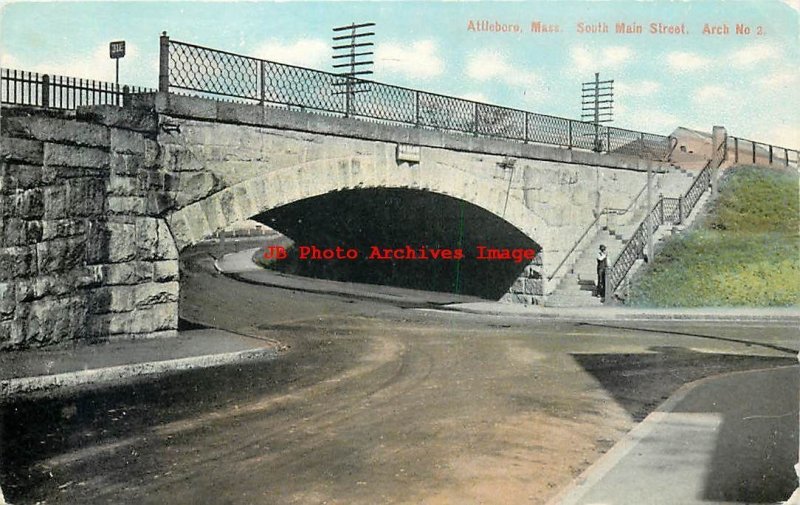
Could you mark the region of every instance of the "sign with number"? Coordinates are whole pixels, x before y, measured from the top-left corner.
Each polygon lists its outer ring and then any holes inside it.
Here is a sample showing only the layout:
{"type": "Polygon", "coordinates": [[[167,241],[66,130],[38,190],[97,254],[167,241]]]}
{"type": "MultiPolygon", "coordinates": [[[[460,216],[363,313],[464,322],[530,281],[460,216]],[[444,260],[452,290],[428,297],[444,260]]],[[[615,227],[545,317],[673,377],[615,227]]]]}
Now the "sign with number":
{"type": "Polygon", "coordinates": [[[115,59],[123,58],[125,55],[125,41],[113,41],[115,42],[110,42],[109,46],[110,54],[110,58],[115,59]]]}

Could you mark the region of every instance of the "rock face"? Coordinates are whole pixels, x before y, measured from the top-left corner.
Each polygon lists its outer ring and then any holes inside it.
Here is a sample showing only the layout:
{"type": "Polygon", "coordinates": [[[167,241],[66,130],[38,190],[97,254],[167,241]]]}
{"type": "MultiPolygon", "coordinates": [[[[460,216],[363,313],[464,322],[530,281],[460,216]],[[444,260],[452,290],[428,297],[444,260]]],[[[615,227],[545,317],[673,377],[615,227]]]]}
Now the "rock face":
{"type": "MultiPolygon", "coordinates": [[[[410,128],[280,109],[159,93],[133,96],[127,107],[98,106],[67,112],[27,108],[3,108],[0,169],[0,349],[42,345],[78,339],[167,336],[177,331],[179,283],[178,252],[235,222],[317,196],[379,188],[428,192],[466,202],[505,221],[541,248],[516,282],[507,281],[515,301],[529,303],[552,292],[551,275],[602,208],[627,208],[644,186],[648,167],[662,173],[665,167],[656,162],[416,128],[410,128]]],[[[390,219],[405,219],[400,211],[390,219]]]]}
{"type": "Polygon", "coordinates": [[[155,140],[156,122],[139,113],[117,114],[112,122],[66,113],[20,108],[4,108],[2,120],[2,161],[0,169],[0,349],[50,344],[71,340],[139,336],[144,337],[173,335],[177,329],[178,271],[177,251],[165,221],[157,212],[157,196],[166,182],[158,167],[158,146],[155,140]]]}

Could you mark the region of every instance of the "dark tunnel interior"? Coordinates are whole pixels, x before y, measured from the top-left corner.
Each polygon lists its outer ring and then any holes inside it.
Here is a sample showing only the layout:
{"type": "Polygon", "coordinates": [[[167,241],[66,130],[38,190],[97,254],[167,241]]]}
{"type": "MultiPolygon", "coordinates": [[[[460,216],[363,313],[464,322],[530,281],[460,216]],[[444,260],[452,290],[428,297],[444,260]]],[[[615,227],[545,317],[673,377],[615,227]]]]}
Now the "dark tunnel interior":
{"type": "Polygon", "coordinates": [[[535,249],[537,256],[541,248],[535,242],[500,217],[468,202],[440,194],[410,189],[370,188],[337,191],[279,207],[252,218],[288,236],[296,244],[285,259],[276,262],[272,267],[285,273],[342,281],[384,285],[478,296],[487,299],[500,299],[531,260],[478,260],[478,246],[502,249],[535,249]],[[357,249],[358,259],[303,260],[298,257],[301,245],[330,248],[357,249]],[[380,248],[428,248],[428,259],[369,259],[373,246],[380,248]],[[432,259],[430,249],[463,250],[463,259],[432,259]]]}

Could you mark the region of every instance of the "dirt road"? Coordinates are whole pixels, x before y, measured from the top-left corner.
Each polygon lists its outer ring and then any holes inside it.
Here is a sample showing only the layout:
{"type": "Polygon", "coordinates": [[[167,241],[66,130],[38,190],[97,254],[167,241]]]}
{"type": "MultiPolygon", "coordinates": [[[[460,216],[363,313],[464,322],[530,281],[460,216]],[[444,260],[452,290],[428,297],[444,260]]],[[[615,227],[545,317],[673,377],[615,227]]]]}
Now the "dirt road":
{"type": "Polygon", "coordinates": [[[276,338],[289,347],[277,360],[175,375],[151,382],[1,406],[2,487],[12,503],[58,503],[361,504],[394,503],[467,504],[543,503],[620,438],[634,424],[683,383],[723,371],[793,364],[794,358],[776,348],[793,344],[797,330],[785,327],[699,325],[690,323],[648,324],[642,329],[562,322],[534,323],[493,317],[420,311],[388,304],[276,289],[238,282],[213,272],[208,256],[191,257],[182,279],[182,314],[189,320],[256,336],[276,338]]]}

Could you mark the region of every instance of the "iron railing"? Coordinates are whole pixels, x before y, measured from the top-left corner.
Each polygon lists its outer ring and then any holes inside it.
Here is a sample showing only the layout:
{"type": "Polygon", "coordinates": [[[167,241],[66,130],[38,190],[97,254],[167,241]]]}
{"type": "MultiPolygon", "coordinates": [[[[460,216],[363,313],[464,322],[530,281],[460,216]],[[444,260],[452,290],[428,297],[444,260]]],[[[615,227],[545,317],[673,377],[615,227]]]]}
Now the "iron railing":
{"type": "Polygon", "coordinates": [[[734,163],[751,163],[754,165],[778,165],[798,167],[798,161],[800,161],[800,151],[788,148],[738,137],[728,136],[728,142],[727,151],[728,160],[734,163]]]}
{"type": "Polygon", "coordinates": [[[702,195],[711,186],[712,168],[713,162],[722,163],[726,143],[721,143],[717,155],[708,161],[685,194],[677,198],[661,197],[649,212],[626,244],[614,263],[606,272],[606,294],[613,294],[625,278],[636,261],[643,256],[648,243],[648,238],[656,232],[659,226],[666,223],[681,224],[694,208],[702,195]]]}
{"type": "Polygon", "coordinates": [[[183,90],[197,93],[201,96],[216,96],[229,97],[247,102],[297,108],[359,118],[529,142],[619,154],[657,160],[666,160],[676,144],[671,137],[599,125],[499,106],[366,80],[270,61],[173,40],[165,34],[161,36],[159,91],[183,90]]]}
{"type": "Polygon", "coordinates": [[[697,176],[684,196],[680,199],[682,207],[681,208],[682,216],[686,216],[694,207],[702,195],[711,184],[711,159],[697,176]]]}
{"type": "Polygon", "coordinates": [[[658,202],[654,205],[642,222],[627,242],[617,258],[613,266],[607,270],[606,285],[607,293],[613,293],[625,277],[637,259],[641,257],[647,244],[649,235],[655,232],[655,231],[662,222],[664,198],[660,198],[658,202]]]}
{"type": "Polygon", "coordinates": [[[548,277],[548,281],[552,281],[558,274],[560,270],[567,262],[573,254],[579,250],[578,248],[585,239],[590,236],[589,232],[594,229],[597,224],[606,212],[605,209],[599,213],[594,220],[584,231],[553,271],[548,277]]]}
{"type": "Polygon", "coordinates": [[[122,106],[126,95],[134,93],[154,92],[154,89],[126,85],[122,86],[109,82],[47,74],[4,68],[0,71],[0,101],[5,104],[21,105],[61,109],[74,109],[79,106],[90,105],[113,105],[122,106]]]}

